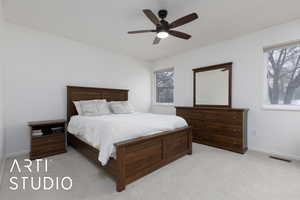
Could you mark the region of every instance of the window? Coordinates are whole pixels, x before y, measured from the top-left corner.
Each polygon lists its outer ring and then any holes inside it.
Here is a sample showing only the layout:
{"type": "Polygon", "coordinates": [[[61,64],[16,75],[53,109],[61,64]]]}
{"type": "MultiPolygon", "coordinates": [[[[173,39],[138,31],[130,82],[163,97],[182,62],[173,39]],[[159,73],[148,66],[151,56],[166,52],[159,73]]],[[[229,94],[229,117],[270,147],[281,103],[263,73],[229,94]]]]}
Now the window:
{"type": "Polygon", "coordinates": [[[169,69],[165,70],[157,71],[154,73],[155,77],[155,102],[159,104],[173,104],[174,100],[174,70],[172,69],[169,69]]]}
{"type": "Polygon", "coordinates": [[[300,109],[300,43],[293,43],[291,44],[265,49],[266,65],[266,82],[265,103],[269,105],[299,106],[300,109]]]}

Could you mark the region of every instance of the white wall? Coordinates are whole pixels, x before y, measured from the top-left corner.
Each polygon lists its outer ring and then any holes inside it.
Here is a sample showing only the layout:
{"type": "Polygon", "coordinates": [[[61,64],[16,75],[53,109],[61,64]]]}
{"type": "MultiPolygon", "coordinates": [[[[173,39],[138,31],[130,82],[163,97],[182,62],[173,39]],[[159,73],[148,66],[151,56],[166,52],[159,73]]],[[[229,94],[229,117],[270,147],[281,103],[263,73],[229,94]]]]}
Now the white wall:
{"type": "MultiPolygon", "coordinates": [[[[5,152],[4,143],[5,134],[4,131],[4,119],[3,98],[4,82],[3,71],[3,67],[0,62],[0,170],[1,170],[1,166],[4,156],[4,150],[5,152]]],[[[0,57],[1,59],[1,55],[0,57]]],[[[0,175],[1,177],[1,174],[0,175]]],[[[0,172],[1,173],[1,171],[0,172]]]]}
{"type": "Polygon", "coordinates": [[[104,87],[112,88],[130,89],[129,95],[129,99],[135,107],[137,111],[148,111],[150,107],[151,93],[151,78],[149,66],[145,63],[131,58],[119,55],[94,47],[89,46],[76,42],[54,36],[49,34],[37,32],[21,27],[10,24],[6,24],[5,51],[5,106],[6,110],[5,117],[5,124],[7,136],[7,146],[6,150],[8,155],[25,152],[29,152],[29,129],[27,126],[27,121],[38,120],[47,120],[61,118],[66,118],[66,85],[104,87]]]}
{"type": "Polygon", "coordinates": [[[2,5],[0,2],[0,182],[1,180],[1,171],[2,163],[4,156],[4,142],[5,134],[4,136],[3,115],[3,87],[4,83],[3,69],[3,64],[1,61],[3,58],[3,54],[2,56],[3,50],[3,37],[2,39],[3,33],[3,28],[2,9],[2,5]]]}
{"type": "MultiPolygon", "coordinates": [[[[292,41],[300,40],[300,20],[277,26],[230,41],[226,41],[221,43],[191,51],[185,54],[177,55],[173,57],[158,61],[155,68],[164,68],[175,67],[175,105],[180,106],[192,106],[193,88],[193,82],[192,69],[195,68],[228,62],[233,62],[233,107],[238,108],[249,108],[248,133],[249,147],[256,150],[283,155],[300,159],[300,111],[271,111],[262,109],[264,64],[263,47],[269,46],[292,41]]],[[[175,113],[174,107],[163,107],[163,109],[153,106],[152,111],[156,112],[171,113],[175,113]]]]}

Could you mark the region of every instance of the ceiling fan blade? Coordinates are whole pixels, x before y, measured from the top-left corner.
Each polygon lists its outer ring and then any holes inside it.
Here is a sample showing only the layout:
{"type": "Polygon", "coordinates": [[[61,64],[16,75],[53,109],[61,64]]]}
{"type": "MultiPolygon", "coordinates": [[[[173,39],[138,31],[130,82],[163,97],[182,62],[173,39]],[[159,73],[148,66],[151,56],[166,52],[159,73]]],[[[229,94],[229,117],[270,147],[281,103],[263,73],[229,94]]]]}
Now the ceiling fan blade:
{"type": "Polygon", "coordinates": [[[128,34],[132,34],[141,33],[154,32],[156,32],[156,30],[140,30],[136,31],[129,31],[128,34]]]}
{"type": "Polygon", "coordinates": [[[156,36],[153,42],[153,45],[155,45],[159,43],[161,39],[157,37],[156,36]]]}
{"type": "Polygon", "coordinates": [[[198,18],[198,15],[195,13],[191,13],[193,14],[190,14],[184,17],[180,18],[176,20],[170,24],[170,28],[175,28],[182,25],[186,24],[198,18]]]}
{"type": "Polygon", "coordinates": [[[171,30],[170,29],[169,34],[182,39],[186,39],[186,40],[191,38],[191,35],[181,32],[173,30],[171,30]]]}
{"type": "Polygon", "coordinates": [[[144,9],[143,11],[146,16],[156,25],[159,25],[160,23],[159,19],[158,19],[154,13],[150,10],[148,9],[144,9]]]}

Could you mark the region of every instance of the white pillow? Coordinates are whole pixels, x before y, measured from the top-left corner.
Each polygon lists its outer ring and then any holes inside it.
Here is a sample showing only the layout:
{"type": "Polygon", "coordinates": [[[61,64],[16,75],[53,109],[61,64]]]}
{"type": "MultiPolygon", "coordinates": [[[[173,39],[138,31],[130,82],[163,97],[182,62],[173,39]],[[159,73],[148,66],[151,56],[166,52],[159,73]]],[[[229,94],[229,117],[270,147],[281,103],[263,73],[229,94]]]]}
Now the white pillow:
{"type": "Polygon", "coordinates": [[[79,114],[77,115],[82,115],[82,109],[81,111],[80,101],[73,101],[74,104],[77,112],[79,114]]]}
{"type": "Polygon", "coordinates": [[[110,104],[109,104],[111,109],[113,113],[118,114],[126,114],[133,113],[134,111],[133,107],[132,107],[128,101],[112,101],[114,102],[110,102],[110,104]]]}
{"type": "Polygon", "coordinates": [[[111,114],[107,103],[105,99],[101,99],[103,100],[96,100],[80,101],[74,102],[76,109],[79,115],[88,116],[100,116],[102,115],[111,114]]]}
{"type": "Polygon", "coordinates": [[[98,112],[97,107],[97,100],[91,100],[87,101],[80,101],[80,108],[81,106],[82,115],[87,116],[96,116],[98,112]]]}
{"type": "Polygon", "coordinates": [[[100,100],[97,100],[97,107],[98,115],[102,115],[111,114],[111,112],[108,105],[107,101],[104,99],[100,100]]]}

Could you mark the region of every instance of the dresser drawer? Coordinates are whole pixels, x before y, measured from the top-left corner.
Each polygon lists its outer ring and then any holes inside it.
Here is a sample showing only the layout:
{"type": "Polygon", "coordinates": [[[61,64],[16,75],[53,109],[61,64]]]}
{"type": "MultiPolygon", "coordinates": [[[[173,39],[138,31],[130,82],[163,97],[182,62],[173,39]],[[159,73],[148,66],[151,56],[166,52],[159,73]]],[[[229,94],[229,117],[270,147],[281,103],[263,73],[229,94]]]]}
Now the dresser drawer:
{"type": "Polygon", "coordinates": [[[227,132],[219,130],[205,129],[192,129],[193,131],[193,137],[196,138],[212,138],[214,136],[218,137],[219,136],[228,140],[235,140],[242,141],[242,133],[238,132],[233,132],[229,131],[227,132]]]}
{"type": "Polygon", "coordinates": [[[177,108],[176,113],[176,115],[181,117],[185,119],[194,120],[198,120],[200,119],[205,120],[205,113],[204,113],[201,111],[185,110],[182,109],[178,110],[177,108]]]}
{"type": "Polygon", "coordinates": [[[217,123],[213,123],[207,123],[205,127],[205,130],[210,133],[216,135],[228,136],[230,137],[241,138],[243,135],[243,128],[239,126],[235,125],[223,124],[217,123]]]}
{"type": "Polygon", "coordinates": [[[176,114],[179,116],[180,116],[190,122],[192,126],[195,122],[199,121],[199,120],[207,122],[217,122],[221,123],[234,125],[238,125],[243,123],[243,113],[233,112],[219,112],[221,113],[215,112],[189,112],[183,113],[185,112],[180,112],[176,114]]]}
{"type": "Polygon", "coordinates": [[[243,143],[242,139],[230,137],[225,136],[217,135],[210,134],[206,132],[197,132],[193,138],[194,142],[199,142],[197,143],[205,144],[213,146],[228,149],[229,147],[231,151],[233,147],[234,148],[237,149],[237,150],[242,148],[243,144],[243,143]]]}
{"type": "Polygon", "coordinates": [[[210,138],[210,134],[207,133],[206,129],[197,129],[193,128],[192,131],[193,139],[204,140],[209,140],[210,138]]]}
{"type": "Polygon", "coordinates": [[[210,112],[205,115],[205,120],[210,122],[210,121],[222,123],[227,124],[238,125],[242,123],[243,121],[243,117],[242,113],[230,112],[222,112],[218,113],[210,112]]]}
{"type": "Polygon", "coordinates": [[[193,127],[194,128],[205,128],[207,124],[204,120],[192,119],[188,118],[184,119],[187,121],[188,125],[193,127]]]}
{"type": "Polygon", "coordinates": [[[227,136],[216,135],[212,135],[211,138],[212,142],[214,142],[222,146],[241,146],[242,144],[242,140],[238,138],[226,137],[227,136]]]}

